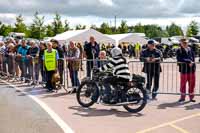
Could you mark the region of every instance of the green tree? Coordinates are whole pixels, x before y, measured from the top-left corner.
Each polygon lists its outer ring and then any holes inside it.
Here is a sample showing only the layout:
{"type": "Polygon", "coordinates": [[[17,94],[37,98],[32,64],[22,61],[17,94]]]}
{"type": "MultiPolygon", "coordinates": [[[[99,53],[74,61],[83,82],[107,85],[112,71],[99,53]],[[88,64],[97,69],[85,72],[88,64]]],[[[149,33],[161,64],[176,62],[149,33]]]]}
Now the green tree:
{"type": "Polygon", "coordinates": [[[13,32],[13,27],[11,25],[7,25],[0,23],[0,35],[3,36],[8,36],[10,32],[13,32]]]}
{"type": "Polygon", "coordinates": [[[30,31],[29,29],[30,34],[29,37],[37,39],[43,39],[45,36],[45,31],[44,20],[44,16],[40,17],[38,12],[36,12],[34,16],[33,22],[30,27],[30,31]]]}
{"type": "Polygon", "coordinates": [[[150,38],[158,37],[162,37],[163,35],[163,31],[161,27],[157,25],[145,25],[144,28],[146,36],[150,38]]]}
{"type": "Polygon", "coordinates": [[[53,37],[54,36],[53,27],[51,25],[47,25],[46,28],[46,36],[49,37],[53,37]]]}
{"type": "Polygon", "coordinates": [[[133,32],[140,33],[144,33],[145,31],[144,26],[140,23],[139,23],[135,25],[133,30],[135,31],[133,32]]]}
{"type": "Polygon", "coordinates": [[[97,26],[93,24],[90,26],[91,29],[98,30],[97,26]]]}
{"type": "Polygon", "coordinates": [[[112,34],[112,31],[108,23],[103,22],[100,27],[99,29],[99,33],[100,32],[104,34],[112,34]]]}
{"type": "Polygon", "coordinates": [[[169,35],[167,31],[168,30],[162,30],[161,38],[162,37],[169,37],[169,35]]]}
{"type": "Polygon", "coordinates": [[[118,28],[118,32],[122,34],[123,33],[128,33],[129,29],[127,23],[128,22],[123,20],[122,19],[121,24],[118,28]]]}
{"type": "Polygon", "coordinates": [[[187,32],[188,30],[187,34],[189,31],[190,34],[188,35],[192,36],[197,35],[199,31],[199,27],[197,22],[193,21],[189,24],[188,28],[187,32]]]}
{"type": "Polygon", "coordinates": [[[70,30],[69,21],[67,20],[65,20],[64,31],[66,31],[70,30]]]}
{"type": "Polygon", "coordinates": [[[167,31],[170,37],[173,36],[183,36],[183,34],[184,36],[183,31],[180,26],[179,26],[174,23],[173,23],[169,26],[167,26],[167,31]]]}
{"type": "Polygon", "coordinates": [[[24,20],[22,16],[23,15],[20,15],[16,17],[16,21],[14,29],[14,32],[26,33],[27,28],[24,22],[24,20]]]}
{"type": "Polygon", "coordinates": [[[75,29],[77,30],[81,30],[86,29],[86,25],[83,25],[80,24],[76,25],[75,29]]]}
{"type": "Polygon", "coordinates": [[[187,38],[188,37],[192,37],[193,33],[192,32],[191,27],[188,26],[186,33],[187,38]]]}
{"type": "Polygon", "coordinates": [[[61,18],[61,16],[57,13],[56,12],[53,23],[52,24],[53,28],[54,36],[60,33],[63,33],[65,30],[62,23],[61,18]]]}

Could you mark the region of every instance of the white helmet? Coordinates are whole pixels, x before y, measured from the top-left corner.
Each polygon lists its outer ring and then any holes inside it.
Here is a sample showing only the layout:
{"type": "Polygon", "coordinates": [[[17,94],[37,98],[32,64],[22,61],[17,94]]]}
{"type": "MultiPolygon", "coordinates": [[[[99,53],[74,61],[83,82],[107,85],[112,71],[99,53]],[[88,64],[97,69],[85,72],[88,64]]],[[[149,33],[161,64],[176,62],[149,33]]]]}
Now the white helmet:
{"type": "Polygon", "coordinates": [[[111,56],[114,57],[121,55],[122,55],[122,50],[120,48],[116,47],[114,47],[111,51],[111,56]]]}

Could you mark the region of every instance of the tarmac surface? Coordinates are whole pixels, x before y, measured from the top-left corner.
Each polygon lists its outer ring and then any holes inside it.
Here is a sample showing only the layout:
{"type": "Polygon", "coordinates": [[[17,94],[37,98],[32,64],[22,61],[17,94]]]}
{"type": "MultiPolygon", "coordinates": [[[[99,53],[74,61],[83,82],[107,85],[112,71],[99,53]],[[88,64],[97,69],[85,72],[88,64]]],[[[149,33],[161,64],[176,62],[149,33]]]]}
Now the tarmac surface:
{"type": "Polygon", "coordinates": [[[60,133],[64,132],[61,129],[55,122],[47,113],[45,110],[44,110],[36,103],[30,98],[17,92],[14,88],[2,82],[0,82],[0,133],[50,133],[48,132],[56,133],[60,133]]]}
{"type": "MultiPolygon", "coordinates": [[[[122,107],[110,107],[96,104],[89,109],[81,107],[77,102],[74,94],[71,95],[67,94],[65,90],[61,90],[57,93],[47,93],[45,89],[41,86],[34,87],[20,82],[12,81],[8,82],[4,80],[0,80],[0,133],[62,133],[60,132],[71,133],[73,132],[78,133],[170,133],[200,133],[200,125],[199,127],[200,119],[200,97],[195,97],[197,103],[192,103],[188,102],[188,96],[186,102],[182,103],[178,103],[179,96],[173,95],[158,95],[158,101],[149,101],[146,107],[140,113],[134,114],[129,113],[122,107]]],[[[162,72],[160,78],[160,88],[159,92],[164,93],[168,93],[179,94],[180,80],[177,64],[172,62],[175,60],[168,60],[168,63],[162,63],[162,72]]],[[[129,64],[131,72],[145,76],[142,70],[143,63],[133,62],[129,64]]],[[[200,64],[197,63],[196,94],[200,94],[200,64]]],[[[86,75],[84,71],[79,71],[79,78],[81,79],[86,75]]],[[[70,80],[68,76],[67,82],[70,87],[70,80]]]]}
{"type": "Polygon", "coordinates": [[[68,133],[66,129],[59,122],[56,117],[58,116],[73,132],[78,133],[170,133],[200,133],[200,125],[199,127],[200,120],[200,98],[196,96],[197,103],[191,103],[187,101],[184,103],[178,103],[179,96],[167,95],[159,95],[157,101],[150,101],[144,110],[136,114],[129,113],[121,107],[109,107],[97,104],[88,109],[80,107],[77,102],[75,95],[67,95],[65,91],[61,90],[57,93],[47,93],[45,89],[40,86],[34,88],[20,82],[9,82],[16,87],[15,88],[6,82],[1,80],[0,85],[0,133],[59,133],[64,132],[68,133]],[[57,116],[49,114],[49,110],[44,109],[30,97],[33,97],[50,108],[57,116]]]}

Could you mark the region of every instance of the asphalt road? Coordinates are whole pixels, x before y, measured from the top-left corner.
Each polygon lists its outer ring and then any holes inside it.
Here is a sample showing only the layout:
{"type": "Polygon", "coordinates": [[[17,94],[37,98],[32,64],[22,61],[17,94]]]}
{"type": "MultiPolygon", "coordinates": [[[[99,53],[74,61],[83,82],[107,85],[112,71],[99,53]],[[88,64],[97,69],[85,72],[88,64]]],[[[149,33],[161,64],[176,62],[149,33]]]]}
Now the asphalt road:
{"type": "Polygon", "coordinates": [[[61,129],[49,115],[37,104],[30,98],[29,97],[18,92],[12,87],[2,82],[0,82],[0,133],[64,133],[61,129]]]}
{"type": "Polygon", "coordinates": [[[0,88],[0,96],[1,94],[0,103],[0,116],[1,120],[3,124],[0,124],[0,132],[5,133],[52,133],[58,133],[63,132],[57,125],[39,105],[34,102],[22,92],[26,92],[27,94],[35,97],[50,107],[57,115],[61,117],[64,122],[76,133],[170,133],[200,133],[200,129],[199,125],[200,121],[200,103],[199,105],[200,98],[196,97],[197,103],[192,103],[186,102],[182,104],[177,103],[179,96],[163,95],[158,95],[158,101],[151,101],[143,111],[137,114],[133,114],[129,113],[121,107],[108,107],[100,105],[95,105],[88,109],[80,107],[77,103],[75,95],[66,95],[65,91],[61,90],[57,93],[46,93],[46,90],[39,86],[35,88],[16,82],[12,82],[20,91],[15,92],[15,89],[6,84],[1,82],[0,88]]]}
{"type": "MultiPolygon", "coordinates": [[[[63,122],[67,125],[76,133],[170,133],[200,133],[200,129],[199,125],[200,121],[200,97],[194,97],[198,101],[195,103],[190,103],[187,101],[181,104],[177,102],[180,96],[166,95],[158,95],[158,100],[149,102],[145,109],[137,114],[133,114],[129,113],[121,107],[109,107],[101,105],[95,105],[88,109],[80,107],[77,102],[75,95],[67,95],[65,91],[61,90],[57,93],[46,93],[46,90],[39,86],[35,88],[19,82],[9,82],[21,91],[14,91],[16,90],[5,83],[0,82],[0,121],[2,121],[0,125],[0,133],[51,133],[59,133],[63,131],[59,127],[60,122],[55,123],[53,118],[48,115],[48,111],[43,109],[29,97],[27,95],[37,98],[40,101],[44,103],[61,118],[63,122]]],[[[160,80],[160,92],[168,92],[179,93],[179,86],[180,82],[178,69],[177,68],[177,64],[169,64],[162,64],[163,71],[160,80]]],[[[197,69],[197,81],[195,90],[196,94],[200,94],[200,63],[197,69]]],[[[130,64],[131,71],[141,74],[142,64],[130,64]]],[[[84,77],[86,71],[82,71],[80,79],[84,77]]]]}

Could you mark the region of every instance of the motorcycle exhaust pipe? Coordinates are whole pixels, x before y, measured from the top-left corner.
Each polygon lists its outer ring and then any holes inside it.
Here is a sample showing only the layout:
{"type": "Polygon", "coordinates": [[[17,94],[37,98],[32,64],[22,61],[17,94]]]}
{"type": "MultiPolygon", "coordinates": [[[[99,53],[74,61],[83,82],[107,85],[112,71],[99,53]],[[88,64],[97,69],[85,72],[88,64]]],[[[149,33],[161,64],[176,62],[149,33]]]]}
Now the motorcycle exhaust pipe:
{"type": "Polygon", "coordinates": [[[140,103],[136,101],[134,102],[126,102],[114,104],[108,104],[101,102],[102,105],[109,106],[120,106],[132,104],[138,104],[140,103]]]}

